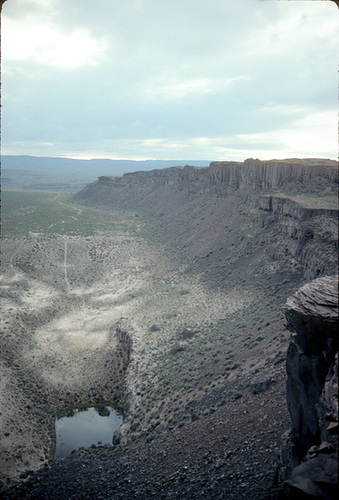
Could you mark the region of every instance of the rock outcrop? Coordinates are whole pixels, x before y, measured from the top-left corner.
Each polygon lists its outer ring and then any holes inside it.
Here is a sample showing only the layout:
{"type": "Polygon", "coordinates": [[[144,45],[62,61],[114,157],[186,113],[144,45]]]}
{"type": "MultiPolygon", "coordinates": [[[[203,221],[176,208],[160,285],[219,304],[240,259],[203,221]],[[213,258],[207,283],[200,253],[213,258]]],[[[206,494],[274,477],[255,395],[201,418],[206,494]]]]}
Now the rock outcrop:
{"type": "Polygon", "coordinates": [[[309,193],[313,192],[318,193],[323,189],[334,192],[332,187],[337,187],[338,181],[337,161],[325,159],[296,159],[263,161],[256,159],[248,159],[243,162],[212,162],[209,167],[198,167],[187,165],[183,167],[173,167],[148,171],[140,171],[127,173],[120,177],[100,176],[97,182],[101,184],[108,184],[117,188],[127,185],[136,185],[169,186],[178,189],[189,189],[194,193],[211,192],[223,192],[226,188],[247,190],[260,192],[275,191],[288,188],[288,190],[297,193],[305,192],[309,193]]]}
{"type": "Polygon", "coordinates": [[[315,216],[327,215],[332,216],[337,216],[337,210],[335,209],[316,207],[311,207],[303,206],[299,201],[299,203],[288,197],[264,195],[258,198],[258,207],[263,210],[276,214],[291,217],[297,220],[304,220],[309,219],[315,216]]]}
{"type": "Polygon", "coordinates": [[[286,363],[288,377],[287,384],[287,401],[292,423],[289,464],[284,463],[293,471],[285,484],[286,498],[335,498],[338,476],[338,277],[324,277],[307,284],[297,291],[294,296],[287,300],[285,311],[288,329],[292,332],[286,363]]]}
{"type": "Polygon", "coordinates": [[[197,263],[200,271],[209,268],[208,279],[211,279],[211,268],[219,280],[225,280],[230,274],[229,265],[252,272],[254,277],[268,266],[281,277],[293,281],[301,276],[307,281],[336,272],[338,247],[337,230],[337,199],[338,179],[337,162],[330,160],[312,159],[263,161],[250,159],[243,162],[214,162],[208,167],[185,166],[128,173],[120,177],[103,176],[75,195],[75,201],[82,203],[110,207],[116,210],[126,210],[157,217],[160,227],[165,228],[167,238],[175,241],[170,252],[185,253],[191,263],[197,263]],[[255,247],[263,249],[259,255],[254,255],[255,247]],[[253,255],[253,266],[248,261],[253,255]],[[240,229],[247,227],[246,233],[240,229]]]}
{"type": "Polygon", "coordinates": [[[210,178],[212,183],[222,182],[236,188],[247,188],[258,191],[277,190],[287,186],[296,190],[306,190],[318,189],[320,184],[327,183],[338,182],[338,175],[336,167],[336,162],[330,160],[308,159],[295,159],[279,160],[261,161],[257,159],[247,159],[243,163],[231,162],[213,162],[210,166],[210,178]]]}

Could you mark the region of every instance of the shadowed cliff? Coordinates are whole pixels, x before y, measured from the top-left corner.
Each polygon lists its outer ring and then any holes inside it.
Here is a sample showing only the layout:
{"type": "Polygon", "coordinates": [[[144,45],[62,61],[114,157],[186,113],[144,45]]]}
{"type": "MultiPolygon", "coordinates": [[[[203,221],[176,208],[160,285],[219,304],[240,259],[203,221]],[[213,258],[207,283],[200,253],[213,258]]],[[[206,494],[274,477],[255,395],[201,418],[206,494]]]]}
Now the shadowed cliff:
{"type": "Polygon", "coordinates": [[[284,465],[287,469],[288,478],[285,489],[285,498],[297,499],[316,498],[335,499],[338,485],[338,276],[320,278],[305,285],[286,301],[285,312],[288,328],[292,333],[286,360],[287,378],[287,401],[292,422],[291,435],[286,439],[284,465]],[[292,473],[288,475],[289,469],[293,469],[292,473]]]}
{"type": "Polygon", "coordinates": [[[216,281],[220,285],[226,285],[236,270],[238,278],[256,282],[266,276],[271,281],[291,280],[297,283],[335,272],[337,263],[337,198],[338,176],[337,163],[331,160],[311,159],[297,159],[264,161],[249,159],[243,162],[214,162],[208,167],[203,168],[188,166],[125,174],[121,177],[101,177],[75,196],[77,202],[136,212],[152,217],[157,238],[162,238],[174,254],[188,262],[188,270],[202,272],[207,281],[216,281]]]}

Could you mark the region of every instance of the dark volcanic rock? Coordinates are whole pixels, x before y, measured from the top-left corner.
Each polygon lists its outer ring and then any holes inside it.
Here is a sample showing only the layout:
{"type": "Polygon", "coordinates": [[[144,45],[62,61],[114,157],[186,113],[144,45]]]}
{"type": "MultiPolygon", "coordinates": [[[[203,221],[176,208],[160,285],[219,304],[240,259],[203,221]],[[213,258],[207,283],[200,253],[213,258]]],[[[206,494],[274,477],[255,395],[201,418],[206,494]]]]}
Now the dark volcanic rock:
{"type": "Polygon", "coordinates": [[[328,500],[337,498],[338,461],[332,455],[320,454],[316,459],[308,460],[295,468],[292,473],[291,478],[286,483],[288,486],[288,498],[295,499],[324,498],[328,500]]]}
{"type": "Polygon", "coordinates": [[[338,279],[335,277],[324,277],[307,284],[300,289],[291,297],[286,301],[285,313],[288,329],[296,334],[294,340],[306,353],[319,355],[320,350],[326,349],[328,344],[329,353],[333,353],[338,346],[331,346],[331,340],[335,343],[337,342],[338,320],[338,279]]]}
{"type": "MultiPolygon", "coordinates": [[[[212,162],[209,167],[198,167],[186,165],[185,167],[175,167],[127,173],[120,177],[100,176],[98,180],[76,195],[75,200],[93,200],[100,203],[96,195],[99,189],[102,195],[101,204],[108,200],[112,192],[119,197],[120,191],[124,197],[124,188],[128,185],[130,193],[132,187],[141,186],[152,189],[166,186],[180,191],[184,190],[192,194],[219,193],[228,188],[259,192],[264,192],[285,189],[296,192],[318,193],[324,187],[334,194],[338,183],[337,161],[322,159],[296,159],[261,161],[257,159],[248,159],[243,162],[212,162]]],[[[272,199],[267,198],[262,208],[267,209],[272,205],[272,199]]],[[[287,200],[283,200],[284,208],[287,200]]],[[[282,202],[278,202],[279,207],[282,202]]],[[[138,202],[137,198],[133,201],[138,202]]]]}
{"type": "Polygon", "coordinates": [[[151,441],[138,440],[123,447],[109,448],[101,447],[85,450],[80,450],[32,475],[3,495],[4,500],[62,500],[66,499],[81,500],[92,499],[119,500],[208,500],[212,499],[225,500],[272,500],[276,498],[275,476],[278,453],[278,435],[288,426],[287,415],[282,400],[284,392],[284,381],[277,377],[277,383],[260,395],[246,394],[236,402],[223,406],[205,418],[190,422],[151,441]]]}
{"type": "Polygon", "coordinates": [[[286,482],[286,497],[291,498],[308,498],[313,497],[334,498],[338,479],[338,340],[338,277],[326,277],[315,280],[301,288],[295,295],[287,300],[285,311],[288,327],[292,332],[286,363],[288,377],[287,384],[287,402],[292,421],[291,448],[291,464],[294,468],[290,477],[286,482]]]}
{"type": "Polygon", "coordinates": [[[204,275],[204,281],[226,284],[231,273],[237,272],[237,279],[255,280],[262,275],[267,265],[278,274],[277,282],[281,283],[281,274],[288,275],[289,282],[295,281],[296,287],[300,286],[300,275],[307,281],[336,272],[338,247],[337,232],[337,201],[338,177],[337,162],[324,159],[295,159],[263,161],[250,159],[243,162],[212,162],[209,167],[186,166],[128,173],[120,177],[102,176],[73,197],[76,202],[138,213],[141,220],[151,215],[153,222],[152,232],[166,241],[169,253],[184,259],[190,270],[204,275]]]}
{"type": "Polygon", "coordinates": [[[268,377],[255,381],[251,384],[253,394],[259,394],[268,390],[271,385],[276,383],[276,380],[272,377],[268,377]]]}

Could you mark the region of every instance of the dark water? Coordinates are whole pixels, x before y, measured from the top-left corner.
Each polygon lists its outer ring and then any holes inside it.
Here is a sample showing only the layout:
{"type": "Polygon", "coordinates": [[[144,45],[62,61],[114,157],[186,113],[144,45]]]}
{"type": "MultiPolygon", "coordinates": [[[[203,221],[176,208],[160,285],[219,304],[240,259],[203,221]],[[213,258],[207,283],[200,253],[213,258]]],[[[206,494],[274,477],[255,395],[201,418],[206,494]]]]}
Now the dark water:
{"type": "Polygon", "coordinates": [[[55,459],[57,460],[65,457],[73,450],[83,447],[88,447],[99,444],[106,445],[112,445],[113,433],[119,428],[122,423],[122,416],[116,412],[113,408],[108,407],[105,412],[108,416],[101,416],[96,408],[92,408],[82,411],[75,410],[73,416],[68,416],[60,418],[56,420],[56,442],[55,459]]]}

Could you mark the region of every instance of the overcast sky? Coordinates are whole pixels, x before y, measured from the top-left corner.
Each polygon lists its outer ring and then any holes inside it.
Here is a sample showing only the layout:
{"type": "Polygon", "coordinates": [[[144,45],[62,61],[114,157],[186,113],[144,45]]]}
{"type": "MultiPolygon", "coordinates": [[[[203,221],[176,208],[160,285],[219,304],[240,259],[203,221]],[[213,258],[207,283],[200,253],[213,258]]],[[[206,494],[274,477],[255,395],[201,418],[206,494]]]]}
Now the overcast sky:
{"type": "Polygon", "coordinates": [[[223,0],[8,0],[2,8],[2,153],[47,156],[63,156],[76,158],[238,160],[254,157],[262,159],[297,157],[316,157],[337,158],[337,81],[338,7],[331,1],[223,0]]]}

